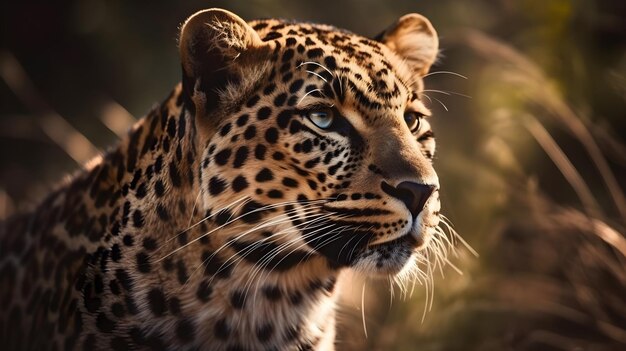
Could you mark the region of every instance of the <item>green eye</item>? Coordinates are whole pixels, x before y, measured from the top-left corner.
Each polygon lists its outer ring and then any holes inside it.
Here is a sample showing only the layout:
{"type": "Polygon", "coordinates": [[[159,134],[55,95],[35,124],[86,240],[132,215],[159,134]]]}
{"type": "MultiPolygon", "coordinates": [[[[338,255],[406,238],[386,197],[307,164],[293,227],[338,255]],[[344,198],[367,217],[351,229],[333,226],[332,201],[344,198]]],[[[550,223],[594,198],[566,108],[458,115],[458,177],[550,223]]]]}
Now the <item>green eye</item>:
{"type": "Polygon", "coordinates": [[[419,130],[421,122],[422,117],[423,119],[423,114],[417,112],[413,112],[411,111],[409,112],[405,112],[404,117],[405,122],[412,133],[413,133],[419,130]]]}
{"type": "Polygon", "coordinates": [[[328,108],[321,108],[323,109],[318,109],[307,112],[307,118],[318,127],[322,129],[327,129],[332,125],[334,118],[334,113],[332,109],[328,108]]]}

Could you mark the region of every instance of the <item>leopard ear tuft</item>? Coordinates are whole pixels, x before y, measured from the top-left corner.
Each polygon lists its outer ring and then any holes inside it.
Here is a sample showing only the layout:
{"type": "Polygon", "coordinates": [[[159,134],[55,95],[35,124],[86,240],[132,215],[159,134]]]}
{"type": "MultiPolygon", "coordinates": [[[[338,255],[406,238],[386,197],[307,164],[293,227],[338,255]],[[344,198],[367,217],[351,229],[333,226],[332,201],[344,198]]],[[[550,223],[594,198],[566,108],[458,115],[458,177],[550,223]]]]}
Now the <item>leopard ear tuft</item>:
{"type": "Polygon", "coordinates": [[[400,18],[391,26],[376,37],[375,39],[381,42],[407,61],[415,73],[421,76],[425,75],[437,58],[438,50],[438,38],[435,30],[429,20],[420,14],[413,13],[405,15],[400,18]]]}
{"type": "Polygon", "coordinates": [[[239,80],[235,66],[248,57],[255,56],[250,54],[265,45],[255,30],[242,19],[231,12],[220,9],[208,9],[196,13],[184,22],[181,28],[179,39],[180,56],[183,72],[183,85],[184,93],[188,99],[193,101],[194,109],[202,108],[201,113],[205,114],[219,106],[219,100],[218,91],[224,88],[228,82],[235,82],[239,80]]]}

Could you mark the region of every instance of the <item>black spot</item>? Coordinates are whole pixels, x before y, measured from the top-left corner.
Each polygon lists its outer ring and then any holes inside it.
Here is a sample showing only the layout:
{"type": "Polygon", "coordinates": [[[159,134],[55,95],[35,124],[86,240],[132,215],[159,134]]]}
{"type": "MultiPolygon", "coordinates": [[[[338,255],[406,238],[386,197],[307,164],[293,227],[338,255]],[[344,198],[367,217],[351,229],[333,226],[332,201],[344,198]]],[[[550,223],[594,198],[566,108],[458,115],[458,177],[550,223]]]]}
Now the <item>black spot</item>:
{"type": "Polygon", "coordinates": [[[287,95],[286,93],[282,93],[282,94],[277,95],[274,100],[274,105],[277,107],[284,105],[284,104],[287,99],[287,95]]]}
{"type": "Polygon", "coordinates": [[[261,219],[262,215],[262,211],[258,210],[265,206],[255,201],[249,201],[242,207],[241,214],[241,220],[247,223],[253,223],[257,222],[261,219]]]}
{"type": "Polygon", "coordinates": [[[176,187],[180,187],[182,183],[181,177],[179,171],[174,162],[175,161],[173,161],[169,163],[169,175],[173,186],[176,187]]]}
{"type": "MultiPolygon", "coordinates": [[[[288,49],[284,51],[282,59],[282,62],[286,62],[290,60],[294,57],[294,50],[292,49],[288,49]]],[[[291,37],[290,39],[292,39],[291,37]]]]}
{"type": "Polygon", "coordinates": [[[133,213],[133,223],[134,227],[139,228],[143,227],[144,223],[144,219],[143,215],[141,211],[137,209],[133,213]]]}
{"type": "Polygon", "coordinates": [[[179,118],[178,134],[178,138],[180,138],[182,139],[185,133],[186,129],[186,118],[184,114],[181,114],[181,116],[179,118]]]}
{"type": "Polygon", "coordinates": [[[306,153],[308,153],[312,150],[313,144],[311,140],[310,139],[306,139],[302,144],[302,151],[306,153]]]}
{"type": "Polygon", "coordinates": [[[183,285],[187,282],[188,278],[186,267],[183,261],[179,260],[177,263],[177,278],[180,284],[183,285]]]}
{"type": "Polygon", "coordinates": [[[304,168],[310,169],[314,167],[320,163],[320,158],[318,157],[311,160],[306,161],[304,165],[306,167],[304,168]]]}
{"type": "Polygon", "coordinates": [[[267,196],[271,198],[279,199],[283,197],[283,192],[275,189],[271,189],[273,190],[268,191],[267,196]]]}
{"type": "Polygon", "coordinates": [[[230,335],[230,329],[226,320],[227,319],[221,318],[223,319],[218,320],[215,325],[214,328],[214,333],[217,338],[221,340],[227,340],[230,335]]]}
{"type": "Polygon", "coordinates": [[[294,94],[298,92],[302,87],[304,83],[304,80],[300,79],[299,79],[292,82],[289,87],[289,92],[292,94],[294,94]]]}
{"type": "Polygon", "coordinates": [[[158,197],[162,197],[165,191],[165,188],[163,183],[161,180],[157,180],[155,183],[155,192],[158,197]]]}
{"type": "Polygon", "coordinates": [[[241,309],[244,307],[245,303],[245,294],[243,291],[237,290],[232,293],[230,301],[231,301],[231,305],[236,309],[241,309]]]}
{"type": "Polygon", "coordinates": [[[282,76],[282,79],[281,77],[282,82],[286,83],[292,79],[293,77],[293,73],[289,72],[288,73],[282,76]]]}
{"type": "Polygon", "coordinates": [[[223,279],[229,278],[232,271],[232,264],[226,264],[218,255],[213,252],[205,251],[202,255],[202,263],[205,269],[204,274],[212,279],[216,278],[215,277],[223,279]]]}
{"type": "Polygon", "coordinates": [[[336,61],[334,57],[330,56],[328,56],[324,58],[325,67],[332,71],[333,69],[334,71],[337,67],[336,61]]]}
{"type": "Polygon", "coordinates": [[[228,161],[229,157],[230,157],[232,152],[230,148],[229,150],[228,148],[218,152],[214,157],[215,161],[218,165],[225,165],[228,161]]]}
{"type": "Polygon", "coordinates": [[[121,255],[121,251],[119,245],[120,244],[114,244],[111,248],[111,259],[115,262],[119,262],[122,256],[121,255]]]}
{"type": "Polygon", "coordinates": [[[292,111],[288,110],[283,110],[278,114],[277,118],[277,122],[278,126],[282,129],[286,128],[293,115],[292,111]]]}
{"type": "Polygon", "coordinates": [[[273,179],[273,174],[271,170],[267,168],[264,168],[256,175],[255,180],[258,182],[264,182],[269,181],[273,179]]]}
{"type": "Polygon", "coordinates": [[[307,51],[307,57],[313,59],[319,57],[321,57],[324,53],[322,49],[320,48],[315,48],[307,51]]]}
{"type": "Polygon", "coordinates": [[[258,144],[255,148],[255,157],[259,160],[264,160],[265,158],[265,154],[267,149],[264,145],[260,144],[258,144]]]}
{"type": "Polygon", "coordinates": [[[157,207],[157,214],[159,218],[160,219],[164,221],[168,221],[170,218],[169,214],[167,210],[162,204],[158,204],[157,207]]]}
{"type": "Polygon", "coordinates": [[[120,318],[124,317],[125,313],[125,311],[124,307],[121,303],[115,302],[111,307],[111,311],[113,315],[119,318],[120,318]]]}
{"type": "Polygon", "coordinates": [[[249,119],[249,115],[248,114],[244,114],[239,117],[238,118],[236,121],[237,126],[242,127],[240,126],[244,126],[247,123],[249,119]]]}
{"type": "Polygon", "coordinates": [[[191,320],[187,319],[182,319],[177,323],[176,330],[176,335],[182,342],[186,343],[192,341],[194,337],[195,333],[195,328],[191,320]]]}
{"type": "Polygon", "coordinates": [[[211,295],[213,291],[213,289],[206,280],[203,280],[199,285],[197,290],[196,292],[196,296],[203,302],[207,302],[210,298],[211,295]]]}
{"type": "Polygon", "coordinates": [[[294,305],[298,305],[302,303],[303,299],[303,295],[299,291],[295,291],[295,292],[291,294],[289,298],[291,303],[294,305]]]}
{"type": "Polygon", "coordinates": [[[269,107],[265,106],[258,110],[257,115],[257,119],[259,120],[263,120],[267,119],[270,115],[271,114],[271,110],[269,107]]]}
{"type": "Polygon", "coordinates": [[[282,295],[281,290],[276,286],[265,286],[263,289],[263,293],[268,299],[272,301],[276,301],[280,299],[282,295]]]}
{"type": "Polygon", "coordinates": [[[220,133],[221,136],[225,136],[229,133],[232,128],[232,125],[229,123],[227,123],[221,128],[220,133]]]}
{"type": "Polygon", "coordinates": [[[123,238],[123,243],[127,246],[132,246],[134,243],[133,237],[132,236],[127,234],[123,238]]]}
{"type": "Polygon", "coordinates": [[[232,217],[232,213],[227,209],[223,209],[216,214],[215,220],[218,225],[222,225],[229,221],[232,217]]]}
{"type": "Polygon", "coordinates": [[[154,171],[158,174],[160,173],[162,169],[163,157],[161,154],[156,160],[154,164],[154,171]]]}
{"type": "Polygon", "coordinates": [[[265,138],[269,143],[273,144],[277,142],[278,136],[278,131],[276,128],[272,127],[270,128],[268,128],[265,134],[265,138]]]}
{"type": "Polygon", "coordinates": [[[286,156],[282,153],[277,151],[272,154],[272,158],[279,161],[284,159],[285,157],[286,156]]]}
{"type": "Polygon", "coordinates": [[[260,97],[259,95],[254,95],[247,101],[246,106],[249,107],[249,108],[254,106],[259,101],[260,97]]]}
{"type": "Polygon", "coordinates": [[[244,138],[247,140],[249,140],[255,137],[256,135],[256,128],[254,125],[250,125],[245,131],[244,134],[244,138]]]}
{"type": "Polygon", "coordinates": [[[264,95],[268,95],[272,93],[275,90],[276,86],[275,84],[271,83],[265,87],[263,91],[264,95]]]}
{"type": "Polygon", "coordinates": [[[292,187],[294,188],[298,186],[298,182],[295,179],[287,177],[284,177],[282,181],[282,184],[288,187],[292,187]]]}
{"type": "Polygon", "coordinates": [[[117,279],[125,290],[128,291],[132,290],[133,284],[132,278],[130,276],[124,269],[117,269],[115,275],[117,279]]]}
{"type": "Polygon", "coordinates": [[[176,126],[175,121],[173,117],[170,117],[168,120],[167,128],[167,132],[170,137],[172,138],[175,136],[176,132],[176,126]]]}
{"type": "Polygon", "coordinates": [[[248,155],[249,152],[247,147],[246,146],[242,146],[237,150],[233,163],[233,167],[236,168],[240,168],[244,164],[247,159],[248,155]]]}
{"type": "Polygon", "coordinates": [[[149,273],[151,269],[151,265],[149,260],[149,256],[143,251],[137,253],[136,258],[137,268],[140,272],[145,273],[149,273]]]}
{"type": "Polygon", "coordinates": [[[299,132],[302,128],[302,124],[298,121],[296,120],[292,120],[289,127],[289,131],[291,134],[295,134],[299,132]]]}
{"type": "Polygon", "coordinates": [[[257,329],[256,334],[259,341],[264,342],[268,341],[272,336],[274,332],[274,328],[271,324],[267,323],[267,324],[262,325],[257,329]]]}
{"type": "Polygon", "coordinates": [[[241,175],[238,175],[233,181],[231,185],[234,192],[239,192],[248,187],[249,185],[245,177],[241,175]]]}
{"type": "Polygon", "coordinates": [[[115,322],[108,318],[103,312],[99,313],[96,320],[96,324],[98,329],[103,332],[108,333],[112,332],[115,327],[115,322]]]}
{"type": "Polygon", "coordinates": [[[155,239],[151,237],[145,237],[143,241],[143,246],[146,250],[150,251],[154,251],[157,247],[157,243],[155,239]]]}
{"type": "Polygon", "coordinates": [[[145,197],[146,193],[146,187],[145,183],[141,183],[137,188],[135,195],[138,199],[141,199],[145,197]]]}
{"type": "Polygon", "coordinates": [[[226,181],[222,179],[217,176],[213,176],[209,181],[209,193],[213,196],[215,196],[223,192],[226,186],[226,181]]]}
{"type": "Polygon", "coordinates": [[[265,41],[277,39],[282,37],[282,34],[278,32],[274,31],[270,32],[263,38],[263,41],[265,41]]]}
{"type": "Polygon", "coordinates": [[[162,290],[159,288],[153,288],[147,293],[147,298],[150,309],[155,316],[162,316],[166,311],[166,300],[162,290]]]}

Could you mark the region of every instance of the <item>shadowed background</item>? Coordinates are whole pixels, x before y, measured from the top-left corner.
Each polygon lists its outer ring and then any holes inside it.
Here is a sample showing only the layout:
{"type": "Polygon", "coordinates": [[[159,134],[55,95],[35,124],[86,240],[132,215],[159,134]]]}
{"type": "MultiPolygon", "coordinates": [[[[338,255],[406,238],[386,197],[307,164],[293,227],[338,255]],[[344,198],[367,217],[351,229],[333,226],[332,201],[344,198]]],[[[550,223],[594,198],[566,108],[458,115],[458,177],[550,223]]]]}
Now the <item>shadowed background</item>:
{"type": "Polygon", "coordinates": [[[244,18],[283,17],[331,24],[372,37],[405,13],[420,12],[430,19],[440,34],[441,59],[426,79],[426,101],[436,115],[432,120],[439,141],[435,163],[442,182],[443,212],[478,255],[459,242],[444,268],[433,273],[433,281],[417,286],[404,300],[400,289],[385,282],[360,280],[345,291],[338,350],[626,350],[626,203],[624,196],[626,176],[626,1],[541,0],[315,1],[137,1],[103,0],[55,1],[13,0],[0,3],[0,219],[36,203],[54,184],[123,135],[127,127],[168,94],[181,77],[176,42],[178,24],[196,10],[212,7],[227,8],[244,18]]]}

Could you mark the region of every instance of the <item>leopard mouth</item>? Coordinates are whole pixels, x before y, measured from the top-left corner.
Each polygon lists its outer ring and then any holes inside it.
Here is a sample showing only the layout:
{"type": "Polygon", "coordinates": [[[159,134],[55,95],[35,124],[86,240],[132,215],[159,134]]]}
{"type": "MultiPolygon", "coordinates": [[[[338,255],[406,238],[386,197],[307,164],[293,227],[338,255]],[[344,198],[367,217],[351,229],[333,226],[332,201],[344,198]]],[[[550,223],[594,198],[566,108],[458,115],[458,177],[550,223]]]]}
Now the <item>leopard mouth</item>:
{"type": "Polygon", "coordinates": [[[386,250],[393,249],[397,247],[407,247],[413,249],[420,247],[423,243],[423,239],[419,236],[420,240],[411,231],[395,239],[388,241],[367,246],[366,250],[386,250]]]}

